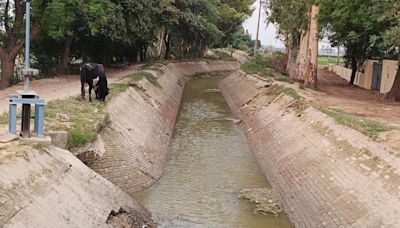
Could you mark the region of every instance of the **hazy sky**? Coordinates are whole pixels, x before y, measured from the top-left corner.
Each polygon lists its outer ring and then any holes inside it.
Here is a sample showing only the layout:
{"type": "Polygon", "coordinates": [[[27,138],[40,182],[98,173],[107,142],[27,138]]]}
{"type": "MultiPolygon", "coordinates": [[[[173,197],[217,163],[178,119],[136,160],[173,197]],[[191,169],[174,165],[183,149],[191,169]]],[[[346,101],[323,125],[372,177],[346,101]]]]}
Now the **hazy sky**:
{"type": "MultiPolygon", "coordinates": [[[[266,16],[262,9],[262,13],[260,27],[260,33],[259,38],[261,41],[262,45],[271,45],[279,47],[284,47],[284,46],[283,42],[277,39],[276,38],[276,29],[274,25],[270,24],[267,26],[265,22],[266,20],[266,16]]],[[[243,25],[245,29],[247,29],[255,40],[257,28],[257,24],[259,5],[259,1],[257,0],[254,4],[253,6],[255,9],[252,16],[245,21],[243,25]]]]}

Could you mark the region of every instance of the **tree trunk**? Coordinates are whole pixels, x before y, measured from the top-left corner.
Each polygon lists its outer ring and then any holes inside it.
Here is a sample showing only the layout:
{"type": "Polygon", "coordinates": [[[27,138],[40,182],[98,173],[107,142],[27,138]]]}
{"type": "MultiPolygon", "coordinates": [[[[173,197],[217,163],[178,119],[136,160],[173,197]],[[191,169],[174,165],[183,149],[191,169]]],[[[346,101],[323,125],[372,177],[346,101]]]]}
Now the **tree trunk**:
{"type": "Polygon", "coordinates": [[[1,57],[1,74],[0,85],[0,89],[4,89],[10,86],[11,82],[11,80],[14,74],[15,58],[12,58],[8,55],[1,57]]]}
{"type": "Polygon", "coordinates": [[[68,36],[65,41],[64,46],[61,62],[58,69],[58,73],[63,74],[68,74],[69,72],[69,59],[70,55],[71,47],[73,40],[73,36],[68,36]]]}
{"type": "Polygon", "coordinates": [[[352,70],[351,78],[349,83],[350,85],[354,85],[355,77],[356,79],[357,67],[357,60],[353,58],[351,62],[352,70]]]}
{"type": "Polygon", "coordinates": [[[390,100],[400,101],[400,63],[399,61],[399,66],[395,79],[394,83],[390,91],[385,95],[385,99],[390,100]]]}
{"type": "Polygon", "coordinates": [[[315,88],[317,87],[317,83],[318,63],[318,27],[317,16],[319,11],[319,7],[315,5],[313,5],[311,9],[311,20],[309,30],[309,41],[308,68],[305,74],[305,84],[308,85],[312,86],[315,88]]]}
{"type": "Polygon", "coordinates": [[[168,31],[166,31],[164,35],[164,40],[166,47],[165,55],[165,59],[169,59],[170,57],[170,37],[168,33],[168,31]]]}

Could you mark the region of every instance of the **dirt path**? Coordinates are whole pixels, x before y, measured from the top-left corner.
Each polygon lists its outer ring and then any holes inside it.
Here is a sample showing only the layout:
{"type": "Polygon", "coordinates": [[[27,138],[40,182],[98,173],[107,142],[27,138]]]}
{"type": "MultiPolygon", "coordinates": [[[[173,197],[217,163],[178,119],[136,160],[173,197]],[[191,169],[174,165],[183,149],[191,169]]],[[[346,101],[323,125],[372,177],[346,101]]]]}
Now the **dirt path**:
{"type": "Polygon", "coordinates": [[[316,104],[321,107],[339,108],[349,113],[364,117],[375,119],[400,125],[400,102],[388,102],[383,99],[383,95],[375,91],[368,90],[353,86],[348,85],[348,82],[327,69],[323,66],[320,66],[318,74],[319,80],[320,92],[323,93],[314,95],[313,99],[316,104]]]}
{"type": "MultiPolygon", "coordinates": [[[[75,96],[80,94],[80,80],[79,75],[66,75],[64,76],[59,76],[52,78],[37,80],[31,82],[31,89],[35,91],[40,97],[48,101],[65,98],[69,96],[75,96]]],[[[8,112],[8,94],[15,94],[19,90],[23,89],[23,82],[16,85],[0,91],[0,112],[8,112]]],[[[109,84],[114,82],[122,78],[138,71],[138,69],[143,65],[133,65],[124,70],[111,70],[107,75],[109,84]]],[[[93,91],[92,97],[95,96],[93,91]]]]}

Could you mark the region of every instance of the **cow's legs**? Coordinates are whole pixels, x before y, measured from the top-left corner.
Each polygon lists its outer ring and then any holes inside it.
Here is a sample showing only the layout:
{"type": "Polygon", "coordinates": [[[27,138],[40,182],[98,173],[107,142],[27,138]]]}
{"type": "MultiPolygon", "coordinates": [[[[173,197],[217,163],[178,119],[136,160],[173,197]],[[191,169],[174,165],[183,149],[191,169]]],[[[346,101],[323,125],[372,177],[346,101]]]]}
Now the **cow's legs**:
{"type": "Polygon", "coordinates": [[[81,83],[81,97],[84,101],[85,97],[85,90],[84,83],[81,83]]]}
{"type": "Polygon", "coordinates": [[[92,102],[91,94],[93,86],[92,83],[89,83],[89,102],[92,102]]]}

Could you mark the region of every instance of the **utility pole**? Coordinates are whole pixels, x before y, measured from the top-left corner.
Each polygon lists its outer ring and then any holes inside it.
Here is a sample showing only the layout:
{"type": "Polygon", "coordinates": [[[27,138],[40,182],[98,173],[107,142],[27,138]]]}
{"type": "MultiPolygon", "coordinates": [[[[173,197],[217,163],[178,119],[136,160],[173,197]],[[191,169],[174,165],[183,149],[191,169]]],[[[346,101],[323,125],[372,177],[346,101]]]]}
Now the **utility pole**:
{"type": "Polygon", "coordinates": [[[340,63],[339,58],[340,60],[340,45],[338,45],[337,54],[337,65],[341,64],[340,63]]]}
{"type": "Polygon", "coordinates": [[[262,4],[262,0],[260,0],[259,12],[258,19],[257,30],[255,43],[254,48],[254,56],[256,59],[257,55],[258,46],[259,34],[260,23],[261,17],[261,12],[262,4]]]}

